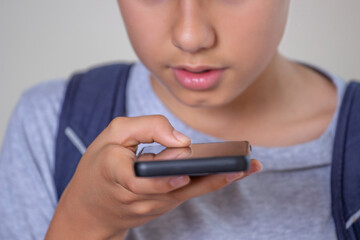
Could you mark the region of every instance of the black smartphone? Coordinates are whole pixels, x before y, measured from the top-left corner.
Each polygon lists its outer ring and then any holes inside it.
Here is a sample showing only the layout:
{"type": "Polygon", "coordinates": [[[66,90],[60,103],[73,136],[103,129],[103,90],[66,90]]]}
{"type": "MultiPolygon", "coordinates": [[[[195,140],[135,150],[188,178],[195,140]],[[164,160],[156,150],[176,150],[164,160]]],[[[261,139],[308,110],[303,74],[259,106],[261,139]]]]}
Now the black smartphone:
{"type": "Polygon", "coordinates": [[[232,141],[230,142],[205,143],[193,144],[188,147],[174,148],[166,148],[160,145],[144,147],[137,155],[134,165],[134,171],[136,176],[143,177],[154,177],[163,176],[184,175],[195,176],[230,172],[247,171],[249,167],[251,146],[248,141],[232,141]]]}

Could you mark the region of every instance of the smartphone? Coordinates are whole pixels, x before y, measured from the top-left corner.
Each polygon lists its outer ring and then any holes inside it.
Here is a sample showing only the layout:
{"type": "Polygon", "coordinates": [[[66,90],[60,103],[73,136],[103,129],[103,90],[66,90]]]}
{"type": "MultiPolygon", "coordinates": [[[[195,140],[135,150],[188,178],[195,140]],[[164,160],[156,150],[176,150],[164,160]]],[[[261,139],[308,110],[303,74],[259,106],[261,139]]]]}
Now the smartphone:
{"type": "Polygon", "coordinates": [[[251,146],[248,141],[233,141],[229,142],[205,143],[193,144],[188,147],[174,148],[166,148],[160,145],[145,147],[138,152],[134,165],[134,171],[136,176],[141,177],[154,177],[165,176],[184,175],[195,176],[230,172],[247,171],[249,167],[251,146]]]}

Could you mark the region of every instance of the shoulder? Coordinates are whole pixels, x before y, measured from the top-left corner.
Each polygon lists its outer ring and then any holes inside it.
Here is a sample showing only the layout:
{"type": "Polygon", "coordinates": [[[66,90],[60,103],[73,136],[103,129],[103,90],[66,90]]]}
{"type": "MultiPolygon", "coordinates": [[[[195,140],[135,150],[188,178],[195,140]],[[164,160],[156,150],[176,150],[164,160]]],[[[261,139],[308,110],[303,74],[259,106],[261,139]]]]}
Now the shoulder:
{"type": "Polygon", "coordinates": [[[68,81],[64,80],[52,80],[38,84],[30,88],[23,93],[18,104],[13,117],[12,121],[20,121],[25,134],[29,134],[40,133],[44,136],[55,138],[56,132],[58,125],[58,121],[68,81]]]}
{"type": "Polygon", "coordinates": [[[67,80],[53,80],[38,84],[30,88],[23,93],[17,105],[12,117],[11,121],[22,121],[25,125],[29,126],[34,125],[41,125],[46,122],[45,126],[51,124],[53,129],[60,112],[67,84],[67,80]]]}
{"type": "Polygon", "coordinates": [[[44,82],[36,85],[30,88],[23,93],[18,104],[18,107],[25,108],[31,107],[32,111],[36,109],[46,110],[42,107],[49,108],[53,108],[54,110],[59,108],[63,100],[67,84],[67,80],[51,80],[53,81],[44,82]]]}
{"type": "Polygon", "coordinates": [[[13,169],[22,169],[25,165],[29,169],[36,165],[38,169],[32,173],[39,171],[46,175],[46,169],[53,169],[54,155],[54,142],[56,137],[58,125],[58,117],[60,113],[65,89],[67,81],[63,80],[55,80],[36,85],[25,91],[22,95],[11,117],[4,140],[0,157],[0,168],[13,169]]]}
{"type": "Polygon", "coordinates": [[[54,185],[53,177],[54,165],[54,142],[57,134],[58,116],[61,110],[62,103],[67,81],[63,80],[57,80],[39,84],[29,89],[23,93],[11,118],[8,127],[0,154],[0,197],[0,218],[5,218],[4,227],[0,229],[0,238],[3,236],[16,236],[26,233],[40,239],[44,235],[57,203],[56,191],[54,185]]]}
{"type": "Polygon", "coordinates": [[[49,153],[49,147],[53,147],[51,143],[55,138],[58,125],[58,118],[60,113],[65,91],[66,90],[67,80],[53,80],[38,84],[25,91],[22,95],[11,117],[5,138],[4,149],[9,142],[12,145],[22,145],[19,143],[24,143],[29,148],[38,152],[40,149],[49,153]]]}

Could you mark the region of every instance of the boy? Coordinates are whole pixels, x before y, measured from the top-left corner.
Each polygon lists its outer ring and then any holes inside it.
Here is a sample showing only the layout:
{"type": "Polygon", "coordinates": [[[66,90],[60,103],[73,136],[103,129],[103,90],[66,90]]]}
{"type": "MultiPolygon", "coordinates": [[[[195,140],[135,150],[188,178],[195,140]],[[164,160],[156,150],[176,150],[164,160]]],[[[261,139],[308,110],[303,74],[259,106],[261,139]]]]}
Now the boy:
{"type": "Polygon", "coordinates": [[[141,62],[135,65],[131,71],[127,88],[127,118],[115,118],[86,150],[73,177],[58,203],[52,179],[54,143],[58,117],[66,86],[64,82],[49,83],[27,93],[19,105],[11,122],[0,163],[0,191],[11,190],[2,195],[0,214],[8,219],[0,231],[3,238],[42,238],[47,231],[45,239],[287,239],[337,239],[330,206],[330,163],[337,113],[345,84],[343,80],[321,70],[289,61],[280,55],[277,50],[286,22],[289,0],[250,1],[226,0],[118,0],[131,42],[141,62]],[[249,140],[253,147],[253,157],[259,159],[264,166],[263,172],[247,177],[262,168],[260,162],[253,159],[249,173],[220,174],[192,179],[187,176],[147,179],[133,177],[132,165],[137,145],[154,141],[171,148],[190,145],[190,137],[193,142],[207,142],[225,140],[249,140]],[[35,100],[37,106],[30,111],[30,107],[35,100]]]}

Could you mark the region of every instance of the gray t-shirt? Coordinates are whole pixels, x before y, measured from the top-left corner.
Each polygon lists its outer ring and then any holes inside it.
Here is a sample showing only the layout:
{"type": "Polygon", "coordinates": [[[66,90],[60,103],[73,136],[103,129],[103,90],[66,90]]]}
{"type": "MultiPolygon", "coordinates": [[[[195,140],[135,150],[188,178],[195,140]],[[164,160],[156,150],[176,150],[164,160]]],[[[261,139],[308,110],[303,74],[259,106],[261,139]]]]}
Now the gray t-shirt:
{"type": "MultiPolygon", "coordinates": [[[[129,232],[128,239],[254,239],[306,239],[327,240],[336,239],[335,228],[331,214],[330,199],[330,168],[332,147],[337,115],[337,110],[331,123],[325,132],[316,140],[303,144],[287,147],[269,148],[253,146],[252,157],[259,159],[264,165],[263,171],[213,193],[190,200],[167,214],[129,232]]],[[[59,115],[67,81],[59,80],[41,84],[24,93],[12,116],[0,156],[0,239],[43,239],[57,204],[56,191],[53,178],[54,170],[54,140],[56,136],[59,115]]],[[[176,129],[190,137],[193,142],[211,142],[220,140],[194,130],[183,123],[165,107],[152,90],[149,80],[149,71],[139,62],[131,71],[127,91],[127,108],[129,116],[161,114],[167,117],[176,129]]],[[[346,82],[336,76],[323,72],[336,85],[340,104],[346,82]]]]}

